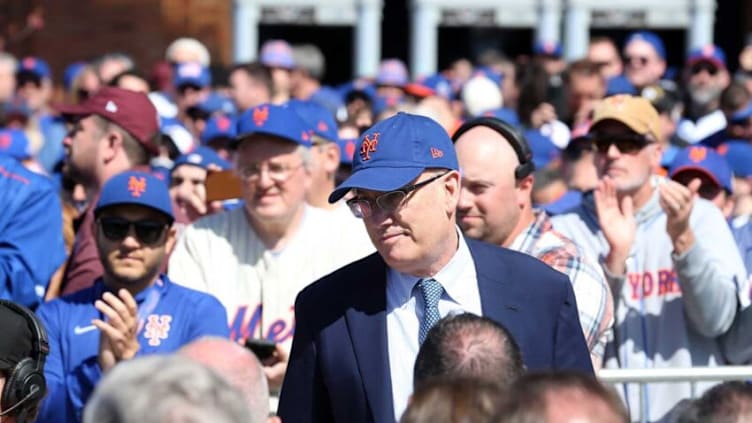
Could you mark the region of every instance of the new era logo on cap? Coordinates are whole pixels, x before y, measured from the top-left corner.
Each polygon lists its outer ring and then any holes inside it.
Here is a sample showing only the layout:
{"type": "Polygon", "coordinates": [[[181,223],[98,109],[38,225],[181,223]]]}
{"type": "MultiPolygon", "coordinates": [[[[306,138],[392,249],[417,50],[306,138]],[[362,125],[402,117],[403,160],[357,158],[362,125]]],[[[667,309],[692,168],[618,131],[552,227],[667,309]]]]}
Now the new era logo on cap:
{"type": "Polygon", "coordinates": [[[119,110],[118,109],[117,105],[111,100],[106,103],[105,110],[111,113],[115,113],[119,110]]]}

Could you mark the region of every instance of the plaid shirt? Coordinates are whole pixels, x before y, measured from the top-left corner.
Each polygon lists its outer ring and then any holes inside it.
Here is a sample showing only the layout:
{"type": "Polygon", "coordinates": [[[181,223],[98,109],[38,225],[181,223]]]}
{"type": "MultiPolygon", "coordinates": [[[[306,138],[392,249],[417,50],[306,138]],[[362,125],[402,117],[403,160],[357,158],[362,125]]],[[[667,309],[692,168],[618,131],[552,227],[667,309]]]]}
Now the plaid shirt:
{"type": "Polygon", "coordinates": [[[570,278],[577,303],[581,325],[593,360],[594,367],[600,367],[603,357],[606,343],[611,340],[613,333],[614,306],[611,292],[600,266],[595,260],[585,255],[573,241],[553,229],[549,216],[542,210],[534,210],[535,220],[519,234],[509,248],[534,256],[555,269],[565,274],[570,278]]]}

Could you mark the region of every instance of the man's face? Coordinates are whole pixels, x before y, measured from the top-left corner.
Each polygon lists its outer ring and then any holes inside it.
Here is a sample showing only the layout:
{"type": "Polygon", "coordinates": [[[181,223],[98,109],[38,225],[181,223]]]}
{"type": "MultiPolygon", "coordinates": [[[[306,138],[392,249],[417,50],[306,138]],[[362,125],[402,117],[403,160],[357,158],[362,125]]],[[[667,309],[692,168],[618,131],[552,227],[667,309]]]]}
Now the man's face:
{"type": "Polygon", "coordinates": [[[666,65],[665,60],[658,56],[656,51],[651,44],[643,40],[634,40],[624,48],[624,58],[625,74],[628,80],[638,88],[657,83],[665,71],[666,65]]]}
{"type": "Polygon", "coordinates": [[[457,209],[457,222],[467,236],[497,245],[507,246],[514,240],[510,238],[521,217],[522,206],[529,200],[530,190],[520,190],[514,176],[514,169],[518,166],[519,162],[511,145],[497,132],[487,127],[477,126],[463,134],[455,143],[459,163],[462,173],[460,197],[457,209]]]}
{"type": "Polygon", "coordinates": [[[264,135],[258,134],[240,142],[236,155],[236,168],[243,182],[243,197],[245,201],[245,207],[251,218],[258,224],[273,224],[277,222],[288,222],[304,204],[306,191],[310,185],[311,176],[296,143],[264,135]]]}
{"type": "Polygon", "coordinates": [[[168,219],[162,214],[152,209],[137,205],[122,205],[103,209],[95,222],[95,237],[100,259],[104,269],[105,277],[125,286],[145,286],[152,282],[159,273],[161,265],[167,252],[171,250],[175,241],[175,230],[168,226],[168,219]],[[127,232],[123,227],[130,222],[127,232]],[[133,222],[137,223],[135,228],[133,222]]]}
{"type": "Polygon", "coordinates": [[[600,42],[589,45],[587,56],[588,60],[600,65],[601,75],[606,79],[621,75],[623,68],[622,62],[617,49],[612,43],[606,42],[600,42]]]}
{"type": "Polygon", "coordinates": [[[10,102],[13,98],[16,87],[15,69],[10,66],[4,65],[6,66],[0,65],[0,102],[10,102]]]}
{"type": "Polygon", "coordinates": [[[73,179],[84,184],[91,183],[94,179],[100,164],[99,162],[101,142],[106,133],[98,126],[96,118],[92,115],[80,119],[70,122],[68,132],[63,141],[66,154],[66,163],[73,179]]]}
{"type": "Polygon", "coordinates": [[[606,90],[606,83],[600,75],[594,75],[572,74],[569,83],[569,106],[571,111],[576,115],[592,110],[594,103],[600,100],[604,97],[606,90]]]}
{"type": "Polygon", "coordinates": [[[197,105],[205,99],[209,93],[209,89],[205,87],[201,87],[190,85],[179,86],[177,90],[176,102],[179,109],[184,112],[190,107],[197,105]]]}
{"type": "Polygon", "coordinates": [[[275,94],[281,94],[289,96],[291,91],[291,71],[288,69],[276,67],[270,68],[272,77],[275,94]]]}
{"type": "Polygon", "coordinates": [[[637,139],[649,142],[622,123],[612,120],[603,120],[591,129],[591,134],[596,134],[594,138],[613,142],[604,150],[596,147],[595,162],[599,178],[602,178],[607,175],[613,180],[619,193],[628,194],[634,193],[649,183],[654,170],[658,168],[662,151],[661,147],[653,141],[641,148],[635,147],[637,139]]]}
{"type": "Polygon", "coordinates": [[[206,201],[206,189],[205,184],[208,172],[203,168],[189,164],[185,164],[173,169],[171,174],[169,191],[172,198],[178,206],[184,209],[190,207],[195,208],[194,204],[204,204],[206,201]]]}
{"type": "Polygon", "coordinates": [[[29,108],[33,111],[37,111],[44,107],[47,103],[50,91],[49,81],[42,79],[43,80],[36,81],[28,80],[17,86],[17,94],[19,98],[23,99],[29,108]]]}
{"type": "Polygon", "coordinates": [[[394,210],[387,212],[376,206],[376,198],[386,193],[367,190],[355,190],[354,194],[356,198],[368,200],[373,206],[371,215],[363,218],[366,229],[373,244],[389,266],[401,272],[416,275],[422,274],[434,264],[450,258],[446,256],[448,250],[456,251],[456,244],[447,249],[447,241],[456,239],[451,235],[455,230],[454,217],[459,191],[459,173],[442,170],[423,172],[412,184],[420,183],[439,175],[443,175],[429,183],[408,193],[394,210]]]}
{"type": "Polygon", "coordinates": [[[230,91],[230,95],[239,111],[244,111],[261,103],[268,99],[259,98],[257,84],[244,70],[236,70],[230,74],[229,79],[230,91]]]}
{"type": "Polygon", "coordinates": [[[718,100],[722,91],[727,87],[730,82],[728,71],[710,62],[705,61],[701,61],[689,66],[686,70],[686,74],[688,89],[691,98],[694,103],[700,105],[707,105],[712,102],[718,100]]]}

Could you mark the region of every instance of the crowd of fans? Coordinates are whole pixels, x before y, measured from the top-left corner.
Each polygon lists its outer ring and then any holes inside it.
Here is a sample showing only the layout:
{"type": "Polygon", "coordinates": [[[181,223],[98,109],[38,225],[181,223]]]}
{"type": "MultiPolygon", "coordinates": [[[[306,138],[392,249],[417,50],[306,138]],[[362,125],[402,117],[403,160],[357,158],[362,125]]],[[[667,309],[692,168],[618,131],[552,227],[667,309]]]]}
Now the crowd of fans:
{"type": "Polygon", "coordinates": [[[376,74],[333,86],[323,85],[327,61],[317,46],[271,39],[262,45],[257,60],[220,70],[200,41],[182,37],[168,47],[163,61],[146,70],[120,52],[68,66],[58,82],[43,58],[0,56],[0,298],[35,311],[38,321],[29,323],[0,306],[0,420],[52,422],[243,422],[312,421],[493,422],[709,422],[752,417],[752,391],[744,382],[625,384],[604,387],[591,372],[603,368],[633,369],[748,364],[752,358],[752,314],[749,279],[752,263],[752,42],[739,53],[740,69],[732,75],[725,52],[712,44],[692,50],[681,67],[668,67],[664,42],[653,32],[638,31],[619,46],[606,36],[591,39],[586,57],[567,63],[555,43],[535,43],[530,55],[512,59],[495,50],[455,62],[437,74],[413,79],[400,59],[383,59],[376,74]],[[46,382],[33,386],[18,377],[25,357],[31,357],[46,382]],[[376,379],[364,350],[379,348],[387,367],[376,379]],[[374,343],[338,343],[345,329],[365,331],[374,343]],[[421,248],[394,247],[397,225],[421,248]],[[491,291],[482,280],[491,279],[516,279],[508,290],[491,291]],[[430,201],[416,199],[430,186],[447,190],[430,201]],[[380,326],[367,326],[363,318],[378,315],[380,326]],[[483,267],[491,259],[510,266],[483,267]],[[361,296],[386,297],[372,304],[361,296]],[[458,257],[442,261],[447,250],[458,257]]]}

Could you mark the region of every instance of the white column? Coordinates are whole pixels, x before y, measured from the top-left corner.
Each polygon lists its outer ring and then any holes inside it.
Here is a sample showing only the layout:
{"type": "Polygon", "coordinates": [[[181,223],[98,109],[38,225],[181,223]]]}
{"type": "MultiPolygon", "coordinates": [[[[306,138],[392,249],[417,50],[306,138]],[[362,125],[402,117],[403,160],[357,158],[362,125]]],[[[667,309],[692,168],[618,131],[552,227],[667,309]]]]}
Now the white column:
{"type": "Polygon", "coordinates": [[[716,3],[712,0],[695,0],[692,9],[691,23],[688,29],[687,40],[687,49],[689,50],[709,44],[713,44],[713,33],[714,19],[716,3]]]}
{"type": "Polygon", "coordinates": [[[561,39],[560,29],[561,15],[561,6],[559,0],[540,0],[539,9],[539,17],[536,29],[535,41],[540,41],[559,42],[561,39]]]}
{"type": "Polygon", "coordinates": [[[254,4],[253,0],[235,0],[233,6],[234,6],[233,17],[233,59],[235,63],[248,62],[256,59],[258,48],[258,24],[260,13],[258,3],[254,4]]]}
{"type": "Polygon", "coordinates": [[[586,55],[589,41],[590,10],[571,1],[565,13],[564,51],[564,58],[569,61],[580,59],[586,55]]]}
{"type": "Polygon", "coordinates": [[[380,0],[359,0],[357,8],[357,20],[355,30],[355,38],[353,60],[353,68],[357,77],[366,76],[372,76],[376,74],[381,56],[381,14],[382,4],[380,0]]]}
{"type": "Polygon", "coordinates": [[[410,70],[413,77],[429,75],[437,72],[438,64],[438,38],[439,10],[438,6],[422,0],[413,0],[411,6],[411,34],[410,57],[410,70]]]}

